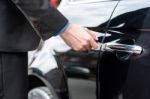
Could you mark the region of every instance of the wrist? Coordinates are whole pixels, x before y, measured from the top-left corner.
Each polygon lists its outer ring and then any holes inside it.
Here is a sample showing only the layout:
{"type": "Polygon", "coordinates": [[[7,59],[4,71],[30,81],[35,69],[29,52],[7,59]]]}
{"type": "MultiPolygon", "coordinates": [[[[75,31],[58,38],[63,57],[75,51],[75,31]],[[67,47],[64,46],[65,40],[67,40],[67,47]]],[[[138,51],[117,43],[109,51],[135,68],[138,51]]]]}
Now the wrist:
{"type": "Polygon", "coordinates": [[[54,34],[59,35],[65,31],[68,27],[70,23],[69,22],[67,23],[56,33],[54,34]]]}

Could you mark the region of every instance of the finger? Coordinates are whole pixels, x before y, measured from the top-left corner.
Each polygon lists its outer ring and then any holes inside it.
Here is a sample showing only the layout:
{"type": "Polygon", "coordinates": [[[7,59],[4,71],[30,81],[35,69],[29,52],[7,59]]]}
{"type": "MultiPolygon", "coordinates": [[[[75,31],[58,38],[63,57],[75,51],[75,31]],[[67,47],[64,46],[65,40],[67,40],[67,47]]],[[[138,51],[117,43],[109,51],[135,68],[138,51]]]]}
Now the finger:
{"type": "Polygon", "coordinates": [[[98,38],[96,36],[93,31],[89,30],[88,33],[95,39],[93,40],[98,40],[98,38]]]}
{"type": "Polygon", "coordinates": [[[98,45],[95,40],[99,40],[98,39],[95,35],[94,32],[86,28],[85,29],[91,37],[90,41],[91,47],[92,49],[96,49],[98,46],[98,45]]]}
{"type": "Polygon", "coordinates": [[[87,31],[90,29],[87,28],[83,28],[87,31]]]}
{"type": "Polygon", "coordinates": [[[85,51],[83,52],[87,51],[87,48],[82,46],[78,47],[77,46],[75,51],[80,52],[82,52],[85,51]]]}
{"type": "Polygon", "coordinates": [[[90,51],[92,47],[90,43],[90,42],[85,41],[85,44],[84,42],[82,46],[86,49],[86,51],[90,51]]]}
{"type": "Polygon", "coordinates": [[[94,32],[86,28],[85,29],[90,35],[91,36],[95,39],[93,40],[98,40],[98,39],[94,33],[94,32]]]}
{"type": "Polygon", "coordinates": [[[98,46],[98,45],[94,39],[92,38],[91,37],[90,42],[92,49],[96,49],[98,46]]]}
{"type": "Polygon", "coordinates": [[[91,44],[83,43],[85,41],[80,40],[80,41],[77,39],[73,37],[72,39],[73,43],[72,41],[73,46],[72,47],[75,51],[79,52],[86,51],[88,50],[90,46],[89,45],[91,44]],[[81,41],[82,41],[82,42],[81,43],[81,41]]]}

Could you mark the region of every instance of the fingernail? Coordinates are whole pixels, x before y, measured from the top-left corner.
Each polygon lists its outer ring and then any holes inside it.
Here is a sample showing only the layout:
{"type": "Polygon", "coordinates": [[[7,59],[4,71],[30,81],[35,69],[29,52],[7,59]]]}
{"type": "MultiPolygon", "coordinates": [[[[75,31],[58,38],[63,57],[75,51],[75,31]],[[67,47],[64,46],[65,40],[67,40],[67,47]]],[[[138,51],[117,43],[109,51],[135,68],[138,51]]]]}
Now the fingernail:
{"type": "Polygon", "coordinates": [[[95,37],[96,42],[98,39],[98,37],[95,37]]]}

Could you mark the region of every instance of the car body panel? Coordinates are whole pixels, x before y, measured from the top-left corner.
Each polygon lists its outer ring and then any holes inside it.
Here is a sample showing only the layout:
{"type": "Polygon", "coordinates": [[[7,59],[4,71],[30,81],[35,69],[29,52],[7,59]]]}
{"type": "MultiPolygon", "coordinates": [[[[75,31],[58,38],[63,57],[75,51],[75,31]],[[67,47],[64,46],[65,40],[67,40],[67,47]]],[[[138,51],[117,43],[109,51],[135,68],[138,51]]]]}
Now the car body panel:
{"type": "MultiPolygon", "coordinates": [[[[111,29],[122,31],[122,36],[117,38],[117,39],[121,39],[121,37],[126,37],[125,35],[127,35],[133,39],[134,39],[135,43],[133,44],[141,46],[144,50],[142,54],[140,55],[132,55],[129,59],[125,61],[121,60],[118,59],[114,53],[103,53],[102,57],[100,61],[100,73],[101,93],[100,95],[101,99],[149,99],[150,97],[148,93],[150,89],[149,88],[149,82],[150,84],[149,75],[149,70],[150,62],[148,61],[150,56],[149,52],[150,48],[149,43],[149,33],[150,23],[149,25],[150,17],[150,9],[149,7],[147,8],[143,8],[138,10],[123,14],[121,20],[121,16],[119,16],[113,19],[110,23],[110,30],[111,29]],[[121,24],[123,22],[127,24],[122,27],[116,28],[111,28],[112,27],[117,24],[121,24]]],[[[106,38],[103,42],[107,42],[108,38],[106,38]]]]}

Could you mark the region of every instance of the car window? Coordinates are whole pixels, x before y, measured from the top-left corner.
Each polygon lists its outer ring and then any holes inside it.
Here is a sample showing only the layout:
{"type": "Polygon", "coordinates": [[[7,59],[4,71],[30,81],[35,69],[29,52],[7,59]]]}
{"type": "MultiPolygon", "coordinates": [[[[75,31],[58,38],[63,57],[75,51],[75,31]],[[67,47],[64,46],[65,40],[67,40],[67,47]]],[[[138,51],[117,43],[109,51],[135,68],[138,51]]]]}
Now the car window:
{"type": "Polygon", "coordinates": [[[110,0],[106,0],[109,2],[100,2],[103,0],[62,0],[62,1],[58,8],[60,12],[61,12],[68,18],[71,23],[79,24],[80,26],[91,27],[95,27],[101,24],[106,22],[109,18],[113,10],[116,5],[117,1],[118,2],[117,0],[114,1],[110,0]],[[78,2],[78,1],[82,1],[83,2],[78,2]],[[71,12],[73,13],[70,13],[71,12]]]}
{"type": "Polygon", "coordinates": [[[70,3],[75,4],[79,4],[84,3],[82,4],[87,3],[95,3],[100,2],[111,1],[113,0],[70,0],[70,3]]]}

